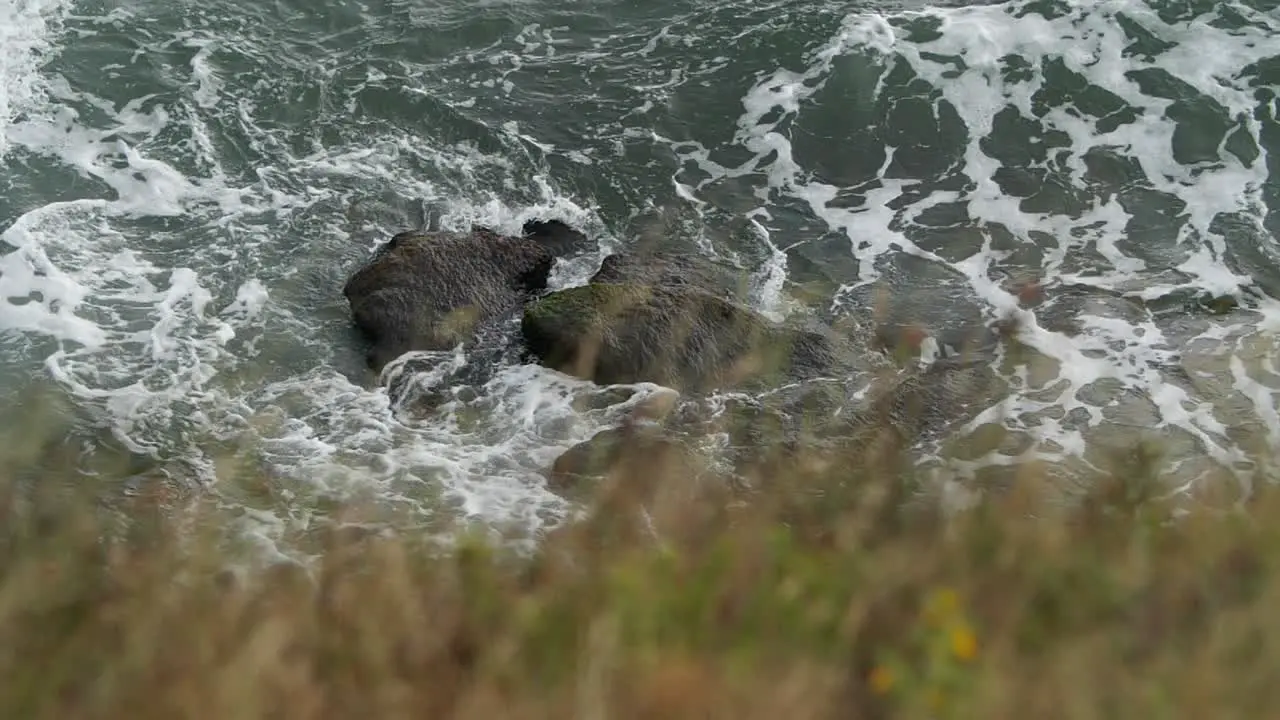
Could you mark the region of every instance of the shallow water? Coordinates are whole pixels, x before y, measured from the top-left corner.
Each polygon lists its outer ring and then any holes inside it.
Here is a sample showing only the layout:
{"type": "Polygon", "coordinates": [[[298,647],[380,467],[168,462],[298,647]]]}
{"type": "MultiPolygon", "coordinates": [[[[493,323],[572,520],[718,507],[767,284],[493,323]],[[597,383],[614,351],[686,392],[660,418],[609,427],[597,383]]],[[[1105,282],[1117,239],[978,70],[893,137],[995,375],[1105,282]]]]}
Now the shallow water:
{"type": "Polygon", "coordinates": [[[651,386],[629,400],[533,366],[502,367],[485,387],[461,388],[442,412],[414,420],[365,369],[340,290],[345,277],[384,239],[433,215],[448,229],[481,223],[512,232],[531,216],[559,217],[588,231],[599,250],[556,267],[555,285],[582,283],[608,251],[663,235],[732,261],[753,275],[755,307],[769,315],[860,313],[861,284],[885,280],[920,302],[938,334],[969,316],[1018,318],[1017,344],[994,362],[1021,390],[971,423],[945,467],[958,480],[979,483],[1027,457],[1078,469],[1110,445],[1149,435],[1165,441],[1171,489],[1209,482],[1247,487],[1280,440],[1277,352],[1280,102],[1280,12],[1269,2],[1016,2],[964,5],[773,2],[321,2],[0,1],[0,277],[0,384],[19,415],[32,410],[32,383],[69,402],[71,422],[93,452],[124,455],[139,475],[165,475],[242,510],[240,529],[274,552],[322,520],[335,499],[363,497],[442,529],[468,518],[528,539],[574,510],[544,486],[540,471],[563,449],[616,422],[651,386]],[[1018,306],[1014,281],[1039,277],[1047,300],[1033,309],[1018,306]],[[243,487],[225,458],[250,458],[258,481],[243,487]]]}

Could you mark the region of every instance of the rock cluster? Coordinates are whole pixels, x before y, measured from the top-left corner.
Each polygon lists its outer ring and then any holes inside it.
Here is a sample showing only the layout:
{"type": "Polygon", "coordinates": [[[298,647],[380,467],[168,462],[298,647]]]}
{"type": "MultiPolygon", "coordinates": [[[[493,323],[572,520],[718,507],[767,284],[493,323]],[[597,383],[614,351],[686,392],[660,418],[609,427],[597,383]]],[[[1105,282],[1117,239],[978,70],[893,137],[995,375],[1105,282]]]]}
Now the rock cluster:
{"type": "Polygon", "coordinates": [[[999,387],[985,363],[953,358],[937,361],[926,370],[904,373],[883,390],[854,404],[846,380],[866,365],[865,353],[875,342],[854,342],[826,326],[813,327],[772,321],[749,307],[737,272],[697,255],[668,252],[627,252],[609,255],[585,285],[548,292],[548,279],[556,259],[587,248],[585,235],[557,220],[527,223],[518,237],[475,227],[471,232],[407,232],[396,235],[350,278],[344,290],[356,325],[369,341],[368,361],[376,371],[410,351],[442,351],[507,334],[506,327],[517,325],[522,358],[598,384],[656,383],[695,399],[735,389],[754,400],[709,412],[695,401],[655,423],[606,430],[563,454],[549,471],[551,484],[565,488],[579,478],[605,474],[627,448],[666,447],[694,436],[689,429],[716,427],[737,452],[739,465],[775,462],[801,450],[863,442],[870,428],[899,447],[973,416],[999,387]]]}

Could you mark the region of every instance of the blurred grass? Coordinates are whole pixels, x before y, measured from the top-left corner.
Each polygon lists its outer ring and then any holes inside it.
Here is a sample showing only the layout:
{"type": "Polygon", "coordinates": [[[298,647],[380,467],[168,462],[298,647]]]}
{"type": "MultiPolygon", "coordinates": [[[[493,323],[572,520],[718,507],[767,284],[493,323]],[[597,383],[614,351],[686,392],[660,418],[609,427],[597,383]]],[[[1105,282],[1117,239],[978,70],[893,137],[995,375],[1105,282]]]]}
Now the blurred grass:
{"type": "Polygon", "coordinates": [[[1280,710],[1280,621],[1273,612],[1280,590],[1272,572],[1280,557],[1280,495],[1265,484],[1237,510],[1180,512],[1162,493],[1152,452],[1141,448],[1122,457],[1071,503],[1048,492],[1044,468],[1027,464],[1008,489],[961,511],[944,511],[880,454],[865,451],[775,466],[749,499],[692,479],[691,457],[648,450],[628,457],[593,491],[585,518],[550,533],[534,555],[520,555],[467,534],[449,551],[404,535],[322,533],[315,564],[230,573],[239,559],[224,541],[223,515],[203,504],[139,490],[111,513],[75,482],[0,483],[0,712],[2,718],[824,718],[1261,718],[1280,710]]]}

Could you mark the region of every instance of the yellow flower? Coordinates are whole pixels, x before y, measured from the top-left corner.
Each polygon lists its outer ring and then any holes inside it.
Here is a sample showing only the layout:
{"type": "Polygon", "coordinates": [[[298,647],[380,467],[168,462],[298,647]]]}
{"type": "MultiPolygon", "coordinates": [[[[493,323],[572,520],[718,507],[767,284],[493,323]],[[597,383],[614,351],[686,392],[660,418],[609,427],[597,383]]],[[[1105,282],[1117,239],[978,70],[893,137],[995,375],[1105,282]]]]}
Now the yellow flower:
{"type": "Polygon", "coordinates": [[[949,636],[951,649],[955,657],[963,661],[971,661],[977,654],[977,642],[975,634],[967,624],[961,623],[953,627],[950,631],[949,636]]]}
{"type": "Polygon", "coordinates": [[[955,615],[960,605],[959,597],[955,590],[948,588],[944,588],[933,593],[925,609],[925,618],[932,623],[940,623],[955,615]]]}
{"type": "Polygon", "coordinates": [[[870,675],[869,681],[872,688],[876,693],[882,695],[888,693],[893,687],[895,680],[894,676],[891,670],[883,666],[877,666],[872,671],[870,675]]]}

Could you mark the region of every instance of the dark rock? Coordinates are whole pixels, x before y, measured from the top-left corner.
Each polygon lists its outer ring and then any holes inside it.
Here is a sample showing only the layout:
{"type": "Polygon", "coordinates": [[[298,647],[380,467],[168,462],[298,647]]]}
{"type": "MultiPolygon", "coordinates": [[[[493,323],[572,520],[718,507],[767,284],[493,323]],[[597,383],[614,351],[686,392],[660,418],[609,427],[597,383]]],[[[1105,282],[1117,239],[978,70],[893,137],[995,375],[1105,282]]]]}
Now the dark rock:
{"type": "MultiPolygon", "coordinates": [[[[572,491],[584,480],[598,480],[610,474],[627,453],[635,454],[672,452],[683,453],[688,449],[669,431],[676,423],[671,422],[680,399],[677,394],[664,392],[652,395],[635,404],[618,427],[602,430],[589,439],[577,444],[560,455],[553,464],[547,476],[549,486],[556,491],[572,491]]],[[[602,388],[602,395],[613,395],[618,389],[602,388]]]]}
{"type": "Polygon", "coordinates": [[[522,230],[525,238],[534,240],[547,249],[556,257],[562,257],[587,250],[590,244],[586,235],[561,221],[555,220],[530,220],[523,225],[522,230]]]}
{"type": "Polygon", "coordinates": [[[481,327],[512,315],[532,293],[545,289],[555,257],[582,244],[585,236],[557,221],[527,223],[522,237],[503,236],[479,227],[468,233],[415,231],[399,233],[377,251],[371,261],[351,276],[344,289],[357,327],[372,344],[367,358],[377,372],[393,359],[413,350],[447,350],[472,339],[481,327]]]}
{"type": "Polygon", "coordinates": [[[733,299],[745,298],[747,293],[745,275],[699,255],[671,252],[634,253],[624,252],[605,257],[598,271],[590,278],[589,283],[612,284],[627,284],[670,287],[697,290],[722,297],[733,299]]]}
{"type": "Polygon", "coordinates": [[[837,339],[829,334],[775,324],[747,308],[709,293],[681,288],[596,283],[555,292],[530,304],[525,310],[521,328],[527,351],[544,366],[603,384],[656,383],[681,391],[695,392],[732,387],[768,386],[782,380],[819,376],[839,370],[842,360],[837,339]]]}
{"type": "Polygon", "coordinates": [[[633,424],[628,423],[624,426],[602,430],[587,440],[575,445],[556,458],[547,476],[548,487],[558,492],[573,492],[582,482],[596,481],[608,476],[614,469],[627,460],[669,452],[682,453],[687,451],[678,440],[668,435],[660,425],[647,423],[633,424]]]}

